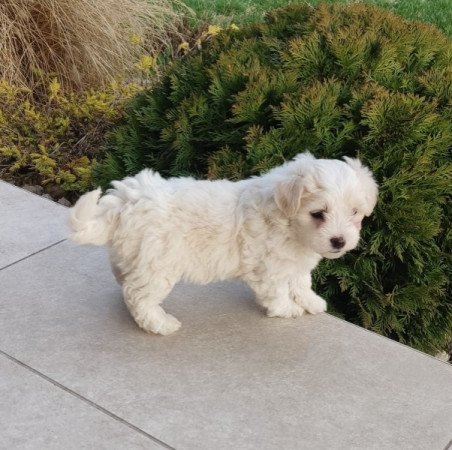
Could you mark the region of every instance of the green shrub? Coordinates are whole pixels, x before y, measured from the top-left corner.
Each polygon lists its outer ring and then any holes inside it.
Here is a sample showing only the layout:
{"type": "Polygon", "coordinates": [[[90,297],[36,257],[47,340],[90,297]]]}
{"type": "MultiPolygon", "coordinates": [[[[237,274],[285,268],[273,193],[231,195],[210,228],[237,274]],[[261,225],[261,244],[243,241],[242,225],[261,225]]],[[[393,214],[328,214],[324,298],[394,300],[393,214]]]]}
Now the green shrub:
{"type": "Polygon", "coordinates": [[[134,95],[138,89],[137,85],[114,82],[102,90],[92,90],[79,94],[61,92],[59,82],[54,78],[42,92],[48,92],[37,100],[32,98],[28,89],[12,85],[5,80],[0,80],[0,178],[20,184],[41,184],[45,191],[58,198],[64,195],[72,199],[92,186],[92,169],[100,148],[104,143],[106,132],[121,115],[125,101],[134,95]]]}
{"type": "Polygon", "coordinates": [[[154,168],[166,176],[193,175],[200,177],[239,179],[260,173],[308,149],[318,157],[337,158],[343,155],[358,156],[373,170],[381,187],[379,203],[374,214],[364,225],[361,247],[340,260],[324,260],[315,274],[317,291],[324,296],[335,313],[357,324],[427,352],[437,352],[451,339],[452,307],[448,283],[450,264],[450,183],[452,173],[450,155],[452,136],[451,122],[452,50],[451,41],[434,28],[415,22],[406,21],[391,13],[362,4],[309,6],[295,5],[269,13],[266,22],[223,33],[202,49],[173,64],[156,88],[138,96],[130,106],[125,119],[112,135],[109,152],[98,172],[98,181],[105,186],[111,181],[135,173],[146,166],[154,168]]]}

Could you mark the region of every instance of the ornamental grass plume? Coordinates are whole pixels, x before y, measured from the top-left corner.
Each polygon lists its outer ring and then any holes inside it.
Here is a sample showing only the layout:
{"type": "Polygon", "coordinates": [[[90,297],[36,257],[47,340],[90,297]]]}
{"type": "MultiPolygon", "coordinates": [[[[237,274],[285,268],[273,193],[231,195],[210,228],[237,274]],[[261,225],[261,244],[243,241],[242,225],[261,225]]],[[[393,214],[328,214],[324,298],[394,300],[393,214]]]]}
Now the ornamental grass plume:
{"type": "Polygon", "coordinates": [[[104,86],[111,77],[126,74],[132,69],[137,50],[137,36],[143,36],[148,51],[155,51],[163,45],[170,45],[172,35],[177,32],[178,14],[170,0],[3,0],[0,5],[0,78],[20,86],[33,89],[36,85],[46,85],[39,80],[50,75],[57,77],[64,89],[79,90],[93,87],[104,86]]]}

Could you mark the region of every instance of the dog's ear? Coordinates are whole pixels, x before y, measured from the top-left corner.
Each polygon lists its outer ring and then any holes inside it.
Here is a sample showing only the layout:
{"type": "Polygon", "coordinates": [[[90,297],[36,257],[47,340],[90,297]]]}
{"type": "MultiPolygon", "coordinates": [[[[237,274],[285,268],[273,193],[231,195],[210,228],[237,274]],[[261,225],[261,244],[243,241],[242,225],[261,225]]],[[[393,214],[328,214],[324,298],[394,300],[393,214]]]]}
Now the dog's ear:
{"type": "Polygon", "coordinates": [[[365,208],[363,212],[368,217],[372,212],[376,204],[378,196],[378,186],[372,175],[371,171],[367,167],[363,166],[360,160],[348,157],[344,157],[345,162],[354,170],[357,176],[364,194],[365,200],[365,208]]]}
{"type": "Polygon", "coordinates": [[[274,195],[276,204],[281,211],[288,217],[292,217],[296,214],[300,207],[302,194],[304,189],[302,176],[293,176],[288,179],[279,183],[276,187],[274,195]]]}

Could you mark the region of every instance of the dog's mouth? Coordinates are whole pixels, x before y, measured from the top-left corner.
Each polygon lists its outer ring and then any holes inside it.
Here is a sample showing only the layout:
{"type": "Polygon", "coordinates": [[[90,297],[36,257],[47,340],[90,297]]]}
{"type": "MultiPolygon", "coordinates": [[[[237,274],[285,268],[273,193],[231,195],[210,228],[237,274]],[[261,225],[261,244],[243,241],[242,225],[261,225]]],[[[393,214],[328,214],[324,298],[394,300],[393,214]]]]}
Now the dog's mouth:
{"type": "Polygon", "coordinates": [[[323,258],[324,257],[328,259],[336,259],[342,256],[344,252],[343,251],[338,249],[339,250],[334,250],[328,251],[328,252],[323,254],[323,258]]]}

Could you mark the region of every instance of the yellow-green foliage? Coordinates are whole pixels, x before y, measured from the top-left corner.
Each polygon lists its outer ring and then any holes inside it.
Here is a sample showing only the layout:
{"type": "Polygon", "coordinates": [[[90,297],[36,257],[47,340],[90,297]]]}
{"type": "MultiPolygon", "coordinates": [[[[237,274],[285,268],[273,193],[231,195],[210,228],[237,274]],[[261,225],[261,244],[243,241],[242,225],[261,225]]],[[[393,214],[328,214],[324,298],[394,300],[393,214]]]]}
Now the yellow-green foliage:
{"type": "Polygon", "coordinates": [[[0,178],[22,184],[28,183],[39,184],[49,191],[69,195],[74,192],[84,192],[92,186],[92,169],[96,162],[96,156],[103,144],[106,131],[121,116],[125,102],[139,90],[137,84],[112,82],[102,90],[92,90],[79,94],[62,92],[57,78],[48,81],[47,95],[38,101],[34,100],[27,89],[15,86],[4,80],[0,80],[0,178]]]}

